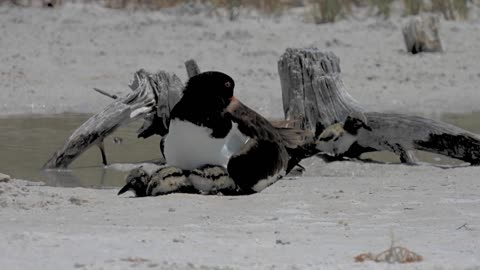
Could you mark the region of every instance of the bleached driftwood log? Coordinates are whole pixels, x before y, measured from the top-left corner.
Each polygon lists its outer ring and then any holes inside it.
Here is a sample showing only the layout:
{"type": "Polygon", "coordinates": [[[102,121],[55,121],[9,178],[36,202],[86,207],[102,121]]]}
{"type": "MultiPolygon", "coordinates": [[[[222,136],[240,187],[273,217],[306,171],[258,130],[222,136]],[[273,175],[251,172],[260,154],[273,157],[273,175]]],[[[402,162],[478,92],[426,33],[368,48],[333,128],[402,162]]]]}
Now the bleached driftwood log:
{"type": "Polygon", "coordinates": [[[480,137],[470,132],[452,125],[439,121],[417,116],[389,113],[366,112],[365,115],[368,122],[367,125],[371,130],[363,136],[366,141],[359,141],[359,145],[366,147],[368,146],[380,150],[386,150],[391,151],[399,155],[402,162],[411,163],[415,163],[411,158],[409,151],[415,149],[443,155],[469,162],[473,165],[480,165],[480,137]]]}
{"type": "Polygon", "coordinates": [[[182,81],[175,75],[161,71],[155,74],[141,70],[135,73],[134,78],[130,86],[133,91],[123,97],[117,99],[103,110],[93,116],[78,128],[73,133],[65,142],[63,146],[54,153],[43,166],[44,169],[66,168],[81,154],[93,145],[97,145],[101,148],[103,163],[107,163],[106,157],[103,148],[103,140],[120,126],[125,125],[133,120],[144,118],[145,122],[138,131],[138,136],[145,138],[155,134],[163,135],[167,133],[170,110],[178,101],[180,97],[180,92],[183,87],[182,81]],[[131,114],[135,111],[135,115],[131,114]]]}
{"type": "MultiPolygon", "coordinates": [[[[351,147],[338,158],[343,156],[357,158],[363,153],[374,151],[388,150],[400,155],[403,163],[415,163],[415,158],[410,151],[414,149],[432,152],[460,159],[475,164],[480,163],[480,140],[478,136],[460,128],[438,121],[416,116],[372,112],[358,104],[346,91],[340,78],[339,58],[331,53],[324,53],[316,49],[287,49],[278,62],[278,66],[281,82],[284,110],[286,119],[297,119],[302,128],[310,129],[317,137],[328,127],[336,123],[343,123],[348,116],[358,111],[365,116],[368,121],[368,126],[371,130],[368,137],[353,143],[351,147]]],[[[305,147],[300,154],[299,159],[315,153],[317,141],[305,147]]]]}
{"type": "Polygon", "coordinates": [[[424,52],[442,52],[443,50],[442,44],[439,35],[439,20],[437,16],[430,14],[425,14],[427,15],[415,16],[410,18],[403,27],[402,31],[407,51],[413,54],[424,52]]]}

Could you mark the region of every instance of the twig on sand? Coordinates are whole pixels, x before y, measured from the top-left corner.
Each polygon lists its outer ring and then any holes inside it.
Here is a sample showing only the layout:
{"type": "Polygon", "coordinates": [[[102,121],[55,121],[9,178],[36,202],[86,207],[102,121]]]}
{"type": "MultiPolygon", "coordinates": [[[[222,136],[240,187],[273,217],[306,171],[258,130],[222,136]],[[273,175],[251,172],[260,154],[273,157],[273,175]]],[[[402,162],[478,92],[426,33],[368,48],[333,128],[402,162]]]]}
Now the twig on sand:
{"type": "Polygon", "coordinates": [[[423,260],[422,256],[405,248],[400,246],[395,246],[397,247],[392,247],[376,255],[371,253],[363,253],[355,257],[355,262],[373,261],[376,262],[386,262],[391,264],[396,263],[406,263],[419,262],[423,260]]]}
{"type": "Polygon", "coordinates": [[[392,231],[391,240],[391,244],[390,248],[384,251],[377,254],[370,253],[363,253],[358,255],[354,258],[355,262],[373,261],[376,262],[384,262],[392,264],[395,263],[406,263],[419,262],[423,260],[422,256],[412,251],[411,251],[404,247],[398,246],[394,246],[393,232],[392,231]]]}
{"type": "Polygon", "coordinates": [[[109,97],[113,99],[117,99],[118,97],[117,95],[111,94],[103,90],[97,88],[93,88],[93,90],[101,94],[109,97]]]}
{"type": "Polygon", "coordinates": [[[464,224],[460,226],[457,228],[455,229],[458,230],[459,230],[463,228],[464,229],[468,231],[473,230],[471,228],[467,227],[467,223],[464,223],[464,224]]]}

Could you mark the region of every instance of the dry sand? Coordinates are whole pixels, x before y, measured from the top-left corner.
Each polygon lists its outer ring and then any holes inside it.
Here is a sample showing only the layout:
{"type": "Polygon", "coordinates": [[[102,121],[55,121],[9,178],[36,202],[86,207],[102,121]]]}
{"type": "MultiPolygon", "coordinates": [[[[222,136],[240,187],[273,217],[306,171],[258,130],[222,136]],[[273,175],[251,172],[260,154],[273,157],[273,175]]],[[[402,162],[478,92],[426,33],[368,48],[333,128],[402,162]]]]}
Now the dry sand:
{"type": "Polygon", "coordinates": [[[414,167],[391,165],[358,164],[351,162],[336,162],[325,165],[320,163],[310,167],[309,176],[293,180],[282,180],[259,194],[240,197],[204,196],[181,194],[144,198],[117,197],[114,190],[96,190],[80,188],[59,188],[38,186],[31,182],[13,180],[9,183],[0,183],[1,230],[0,237],[0,260],[3,269],[72,269],[141,269],[146,268],[179,269],[385,269],[388,265],[380,263],[355,263],[353,257],[363,252],[381,252],[389,247],[393,230],[395,242],[423,256],[424,262],[405,265],[392,265],[387,269],[480,269],[480,221],[478,168],[442,169],[422,166],[414,167]]]}
{"type": "Polygon", "coordinates": [[[468,112],[479,109],[480,95],[477,90],[480,79],[480,25],[478,21],[456,22],[441,21],[441,36],[447,51],[441,54],[408,55],[405,51],[401,30],[402,17],[386,21],[370,18],[363,20],[346,20],[333,24],[318,25],[303,22],[303,13],[288,15],[277,19],[260,17],[246,18],[233,22],[216,18],[209,18],[203,13],[197,15],[183,14],[179,11],[163,12],[139,12],[117,11],[90,5],[69,5],[58,9],[24,9],[0,7],[0,90],[0,114],[79,112],[96,112],[111,101],[91,90],[95,87],[124,94],[134,71],[143,68],[153,71],[161,69],[176,73],[185,81],[186,77],[183,62],[191,58],[196,59],[203,70],[222,70],[236,79],[236,94],[250,105],[266,116],[282,116],[280,85],[276,62],[287,47],[315,47],[333,52],[340,57],[344,83],[353,97],[374,110],[404,111],[418,113],[468,112]]]}
{"type": "MultiPolygon", "coordinates": [[[[282,180],[259,194],[242,197],[203,196],[179,194],[150,198],[116,197],[116,190],[47,187],[17,179],[0,182],[0,264],[2,269],[337,269],[480,269],[480,195],[479,168],[442,169],[429,166],[386,165],[348,162],[323,163],[317,160],[308,160],[306,175],[294,180],[282,180]],[[381,252],[390,246],[392,230],[395,242],[423,256],[424,262],[405,265],[389,265],[378,263],[355,263],[352,257],[365,252],[381,252]]],[[[56,10],[0,8],[0,115],[98,111],[110,101],[90,90],[95,87],[123,94],[133,72],[139,68],[168,70],[185,79],[184,60],[195,57],[203,70],[216,69],[230,74],[236,81],[237,96],[266,116],[282,116],[281,100],[276,61],[286,48],[311,46],[333,51],[340,57],[345,85],[357,100],[377,110],[402,111],[424,114],[474,111],[480,103],[478,88],[480,81],[480,24],[476,20],[465,22],[442,22],[441,35],[447,49],[444,54],[406,55],[400,31],[402,17],[380,22],[376,19],[350,20],[321,26],[302,22],[300,14],[287,15],[280,18],[265,18],[254,16],[235,22],[208,17],[204,14],[180,14],[179,10],[168,12],[133,12],[109,10],[94,6],[67,5],[56,10]]]]}

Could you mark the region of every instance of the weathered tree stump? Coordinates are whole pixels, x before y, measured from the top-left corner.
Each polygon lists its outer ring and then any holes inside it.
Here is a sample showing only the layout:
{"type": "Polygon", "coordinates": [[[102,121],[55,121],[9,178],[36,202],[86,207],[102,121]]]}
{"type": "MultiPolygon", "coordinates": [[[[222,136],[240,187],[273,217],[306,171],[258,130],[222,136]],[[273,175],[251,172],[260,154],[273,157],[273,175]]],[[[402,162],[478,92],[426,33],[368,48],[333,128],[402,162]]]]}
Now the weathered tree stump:
{"type": "Polygon", "coordinates": [[[185,65],[187,72],[188,77],[190,78],[201,73],[198,65],[195,60],[191,59],[187,61],[186,60],[185,65]]]}
{"type": "Polygon", "coordinates": [[[431,14],[427,14],[429,15],[424,15],[411,17],[403,27],[402,31],[407,51],[413,54],[424,52],[442,52],[443,50],[442,44],[439,35],[439,21],[438,17],[431,14]]]}
{"type": "MultiPolygon", "coordinates": [[[[302,128],[309,129],[315,134],[317,139],[325,129],[336,123],[342,123],[350,125],[354,122],[344,123],[348,116],[359,112],[366,117],[369,130],[358,135],[357,131],[358,127],[341,127],[351,133],[349,150],[339,153],[337,159],[348,157],[356,158],[365,152],[388,150],[400,155],[403,163],[415,163],[415,156],[409,151],[416,149],[449,156],[475,164],[480,163],[480,137],[463,129],[438,121],[416,116],[374,112],[359,105],[346,91],[340,78],[339,58],[331,53],[324,53],[316,49],[287,49],[280,59],[278,65],[281,82],[285,117],[290,120],[296,120],[302,128]]],[[[305,146],[298,154],[300,159],[317,153],[314,149],[322,149],[326,147],[318,147],[318,140],[305,146]]],[[[323,136],[321,144],[328,143],[336,144],[336,136],[323,136]],[[331,137],[332,141],[328,142],[331,137]]],[[[332,127],[331,130],[338,133],[338,127],[332,127]]],[[[327,155],[321,155],[324,159],[328,160],[327,155]]]]}
{"type": "Polygon", "coordinates": [[[325,53],[315,49],[293,49],[289,48],[280,58],[278,62],[278,70],[280,75],[283,105],[286,120],[298,120],[299,128],[305,129],[309,129],[317,135],[326,127],[334,123],[343,121],[350,112],[355,111],[364,111],[364,109],[347,93],[343,84],[339,77],[341,72],[339,62],[339,58],[332,53],[325,53]]]}
{"type": "Polygon", "coordinates": [[[121,98],[116,99],[102,111],[93,116],[78,128],[73,133],[65,142],[63,146],[53,154],[43,166],[44,169],[66,168],[81,154],[93,145],[97,145],[101,148],[103,163],[107,163],[105,154],[103,148],[103,140],[120,126],[125,125],[131,121],[137,119],[144,118],[145,122],[138,132],[138,136],[145,138],[154,134],[165,135],[168,130],[169,116],[171,108],[178,102],[183,85],[179,78],[175,75],[161,71],[154,74],[141,70],[135,73],[134,78],[130,86],[132,92],[121,98]]]}

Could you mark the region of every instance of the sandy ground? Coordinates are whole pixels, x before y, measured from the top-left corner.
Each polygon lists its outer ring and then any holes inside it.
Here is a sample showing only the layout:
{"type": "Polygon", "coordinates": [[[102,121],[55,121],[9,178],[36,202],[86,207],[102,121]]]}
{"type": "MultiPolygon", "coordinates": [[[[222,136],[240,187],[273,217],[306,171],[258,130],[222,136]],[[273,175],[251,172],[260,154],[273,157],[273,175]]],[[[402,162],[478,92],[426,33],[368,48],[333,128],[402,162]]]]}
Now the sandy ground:
{"type": "Polygon", "coordinates": [[[80,188],[62,188],[44,187],[18,180],[0,184],[1,229],[0,238],[0,262],[9,269],[131,269],[155,268],[164,269],[448,269],[480,269],[480,222],[478,168],[442,169],[422,166],[414,167],[393,165],[361,164],[350,162],[335,162],[327,165],[319,164],[305,177],[293,180],[282,180],[259,194],[241,197],[205,196],[181,194],[144,198],[116,197],[113,190],[95,190],[80,188]],[[396,245],[401,245],[423,256],[424,262],[405,265],[388,265],[380,263],[355,263],[353,257],[363,252],[381,252],[390,246],[392,230],[396,245]]]}
{"type": "MultiPolygon", "coordinates": [[[[480,195],[479,168],[442,169],[429,166],[380,165],[345,162],[324,163],[311,159],[307,164],[307,175],[294,180],[283,180],[259,194],[243,197],[204,196],[177,194],[152,198],[116,197],[116,190],[97,190],[78,188],[56,188],[16,179],[0,183],[0,265],[5,269],[346,269],[480,269],[480,195]],[[390,246],[392,230],[395,242],[423,256],[424,262],[405,265],[391,265],[372,263],[355,263],[352,257],[365,252],[381,252],[390,246]]],[[[204,70],[215,69],[229,73],[236,81],[237,96],[266,116],[282,116],[280,87],[275,63],[286,48],[312,46],[332,51],[340,57],[345,85],[356,99],[376,110],[402,111],[425,114],[475,111],[480,103],[478,88],[480,81],[480,24],[475,20],[464,22],[442,22],[441,36],[448,50],[443,54],[406,55],[400,31],[402,17],[385,22],[372,19],[343,21],[329,25],[316,25],[302,22],[302,15],[295,14],[277,18],[246,17],[237,22],[211,18],[203,14],[182,14],[178,12],[138,12],[114,11],[93,6],[69,5],[55,10],[0,8],[0,115],[97,111],[110,102],[90,89],[96,87],[119,93],[125,92],[132,73],[139,68],[168,70],[186,79],[183,60],[195,58],[204,70]]]]}

